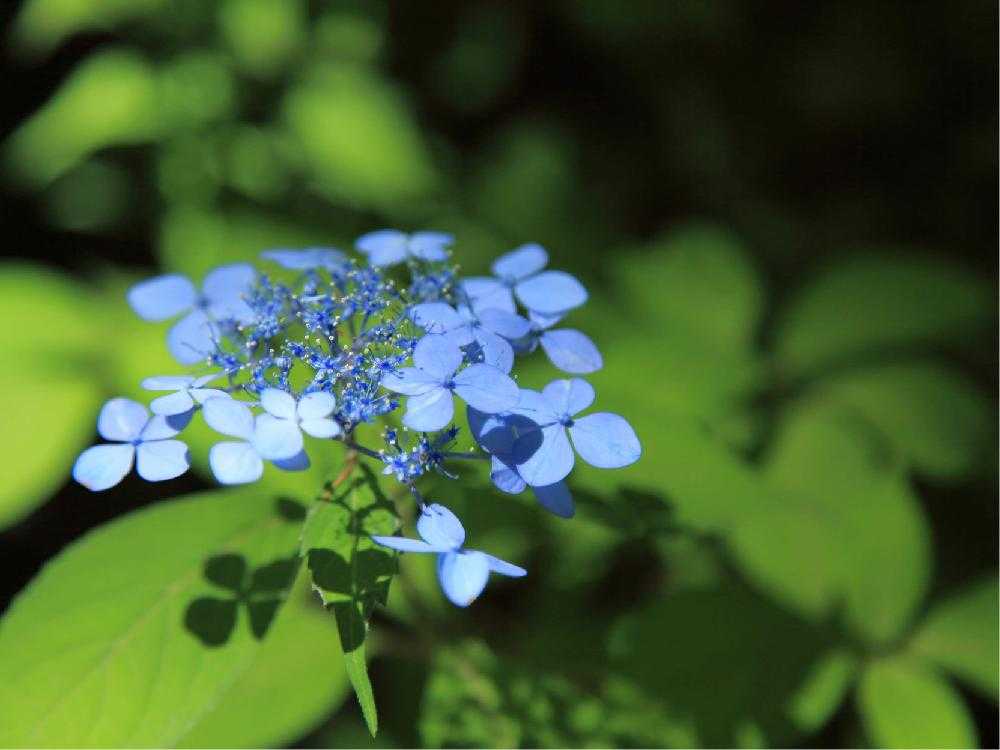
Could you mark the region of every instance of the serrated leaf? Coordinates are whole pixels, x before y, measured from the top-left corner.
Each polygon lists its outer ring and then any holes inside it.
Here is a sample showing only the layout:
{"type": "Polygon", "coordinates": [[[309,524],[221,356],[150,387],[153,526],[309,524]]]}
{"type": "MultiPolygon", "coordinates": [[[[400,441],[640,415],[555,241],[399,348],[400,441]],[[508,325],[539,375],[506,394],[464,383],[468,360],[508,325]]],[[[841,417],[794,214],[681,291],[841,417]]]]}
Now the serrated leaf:
{"type": "Polygon", "coordinates": [[[847,412],[817,405],[800,404],[787,414],[763,469],[769,490],[762,502],[744,508],[744,516],[727,541],[741,569],[755,584],[805,617],[821,621],[837,613],[853,633],[870,642],[884,643],[898,636],[909,624],[926,591],[930,575],[930,549],[928,524],[909,485],[875,433],[847,412]]]}
{"type": "Polygon", "coordinates": [[[255,490],[199,494],[134,512],[86,535],[55,558],[12,604],[0,625],[0,746],[171,746],[181,743],[194,725],[220,703],[253,662],[298,568],[296,545],[304,510],[292,501],[277,501],[255,490]]]}
{"type": "Polygon", "coordinates": [[[398,519],[393,505],[382,495],[374,475],[367,467],[361,466],[353,469],[338,486],[331,486],[313,506],[303,527],[300,548],[301,554],[306,557],[314,589],[336,618],[348,676],[353,686],[370,732],[374,737],[378,726],[377,713],[366,663],[366,646],[370,616],[376,605],[386,605],[391,580],[397,569],[395,553],[374,543],[370,535],[392,535],[398,527],[398,519]]]}
{"type": "Polygon", "coordinates": [[[913,637],[908,648],[909,652],[930,661],[996,700],[998,695],[998,579],[994,576],[986,578],[951,596],[933,606],[913,637]]]}
{"type": "Polygon", "coordinates": [[[872,254],[843,261],[818,275],[797,294],[781,317],[775,338],[775,355],[785,373],[794,377],[815,374],[823,368],[875,352],[931,344],[954,344],[969,339],[986,326],[992,317],[993,295],[987,283],[962,269],[937,260],[872,254]]]}
{"type": "Polygon", "coordinates": [[[835,374],[817,384],[813,391],[817,398],[844,405],[858,412],[880,429],[894,447],[915,470],[924,475],[947,480],[961,479],[989,463],[991,422],[989,401],[975,384],[959,373],[940,363],[919,362],[893,363],[850,370],[835,374]]]}
{"type": "Polygon", "coordinates": [[[974,722],[961,696],[944,678],[932,671],[899,657],[895,657],[872,662],[865,671],[859,684],[858,701],[868,736],[874,746],[890,748],[965,748],[978,746],[974,722]]]}

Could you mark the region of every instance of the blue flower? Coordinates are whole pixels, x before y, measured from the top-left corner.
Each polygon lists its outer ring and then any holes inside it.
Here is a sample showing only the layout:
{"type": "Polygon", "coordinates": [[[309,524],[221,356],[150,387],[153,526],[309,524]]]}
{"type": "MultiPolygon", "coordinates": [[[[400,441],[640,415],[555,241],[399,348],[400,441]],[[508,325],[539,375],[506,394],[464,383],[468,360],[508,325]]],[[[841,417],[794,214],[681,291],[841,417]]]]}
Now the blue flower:
{"type": "MultiPolygon", "coordinates": [[[[520,494],[530,485],[520,474],[514,458],[514,444],[521,435],[532,434],[539,438],[538,425],[522,415],[509,413],[490,415],[484,414],[470,407],[467,411],[470,430],[477,443],[491,456],[491,481],[501,491],[510,494],[520,494]]],[[[532,491],[540,505],[561,518],[571,518],[575,512],[575,506],[569,489],[563,480],[541,486],[532,486],[532,491]]]]}
{"type": "Polygon", "coordinates": [[[529,310],[544,315],[560,315],[585,303],[588,297],[586,290],[573,276],[561,271],[543,271],[548,261],[547,253],[539,244],[525,244],[499,258],[490,266],[495,277],[472,277],[462,280],[461,286],[476,310],[495,308],[511,312],[516,312],[514,296],[529,310]]]}
{"type": "Polygon", "coordinates": [[[397,372],[383,376],[381,385],[391,391],[409,396],[403,422],[406,426],[419,431],[435,431],[443,428],[452,420],[454,407],[452,393],[456,393],[468,404],[485,413],[494,413],[511,409],[518,403],[519,393],[516,383],[500,370],[488,364],[473,364],[456,373],[463,360],[462,352],[453,342],[440,335],[429,334],[420,339],[412,355],[414,367],[403,368],[397,372]]]}
{"type": "Polygon", "coordinates": [[[575,419],[575,415],[593,404],[594,390],[585,380],[576,378],[551,382],[540,392],[522,390],[519,405],[510,411],[534,423],[536,427],[520,434],[513,446],[512,457],[518,473],[531,486],[546,486],[564,479],[572,469],[574,462],[574,447],[584,461],[598,468],[620,468],[634,463],[641,455],[641,446],[633,429],[625,419],[612,413],[598,413],[575,419]]]}
{"type": "Polygon", "coordinates": [[[425,505],[417,522],[417,531],[423,541],[393,536],[372,536],[375,543],[403,552],[437,553],[437,575],[443,591],[449,600],[457,606],[466,607],[480,595],[485,587],[491,571],[508,577],[523,577],[528,573],[522,568],[480,551],[464,549],[465,531],[459,519],[447,508],[438,504],[425,505]]]}
{"type": "Polygon", "coordinates": [[[212,373],[198,378],[183,376],[156,376],[147,378],[142,381],[142,388],[152,391],[173,391],[168,395],[158,397],[149,404],[152,413],[166,416],[183,414],[192,410],[197,405],[203,404],[207,399],[217,397],[228,397],[227,393],[218,389],[204,388],[206,384],[220,377],[220,373],[212,373]]]}
{"type": "Polygon", "coordinates": [[[448,255],[446,248],[453,243],[454,239],[451,235],[439,232],[422,231],[409,234],[393,229],[384,229],[368,233],[360,237],[356,243],[357,250],[367,255],[371,265],[377,267],[394,265],[409,259],[425,261],[442,261],[447,259],[448,255]]]}
{"type": "Polygon", "coordinates": [[[318,269],[324,269],[330,271],[344,271],[350,264],[344,252],[334,248],[314,247],[302,249],[275,249],[261,252],[261,257],[270,260],[287,269],[304,271],[318,269]]]}
{"type": "Polygon", "coordinates": [[[531,323],[519,315],[499,309],[483,309],[477,312],[465,305],[459,305],[457,310],[442,302],[430,302],[415,305],[410,309],[409,316],[414,323],[428,332],[443,335],[457,346],[462,347],[476,342],[483,356],[483,361],[507,373],[511,371],[514,359],[514,351],[508,340],[521,339],[530,333],[531,323]]]}
{"type": "Polygon", "coordinates": [[[341,435],[341,427],[331,416],[336,406],[335,397],[329,393],[320,391],[308,393],[297,400],[287,392],[269,387],[260,393],[260,403],[266,413],[257,416],[254,431],[254,445],[262,458],[274,461],[291,459],[301,453],[304,445],[302,432],[318,438],[328,439],[341,435]]]}
{"type": "Polygon", "coordinates": [[[243,297],[250,292],[256,277],[254,268],[247,264],[233,264],[214,269],[205,277],[200,296],[188,277],[176,274],[159,276],[137,284],[128,291],[127,298],[134,311],[146,321],[160,321],[186,314],[168,333],[167,341],[170,352],[180,364],[191,365],[203,360],[216,349],[215,342],[219,334],[217,323],[226,319],[248,324],[255,316],[243,297]]]}
{"type": "Polygon", "coordinates": [[[563,371],[573,374],[587,374],[600,370],[603,366],[603,360],[599,351],[591,339],[581,332],[574,329],[550,330],[558,322],[562,316],[541,316],[531,312],[531,329],[527,336],[513,343],[519,353],[530,353],[540,345],[553,365],[563,371]]]}
{"type": "Polygon", "coordinates": [[[189,468],[188,448],[182,441],[172,439],[186,426],[187,421],[158,415],[151,418],[146,408],[137,402],[124,398],[114,398],[103,406],[98,419],[98,432],[104,439],[115,442],[87,448],[78,458],[73,469],[74,480],[93,491],[105,490],[119,483],[130,470],[135,460],[139,475],[148,481],[162,481],[177,477],[189,468]]]}

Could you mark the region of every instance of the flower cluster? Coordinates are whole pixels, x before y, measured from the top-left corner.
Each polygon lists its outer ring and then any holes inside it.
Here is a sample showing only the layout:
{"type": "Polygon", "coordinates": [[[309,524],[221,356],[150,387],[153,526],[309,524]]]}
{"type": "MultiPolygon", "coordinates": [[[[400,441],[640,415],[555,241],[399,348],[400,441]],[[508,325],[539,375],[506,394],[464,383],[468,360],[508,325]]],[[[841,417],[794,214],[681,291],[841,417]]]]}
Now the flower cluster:
{"type": "Polygon", "coordinates": [[[148,377],[141,385],[159,395],[146,407],[128,399],[114,398],[101,409],[97,432],[111,443],[86,449],[73,467],[74,479],[94,491],[113,487],[135,466],[140,476],[152,482],[174,478],[189,469],[188,447],[176,438],[199,410],[206,424],[228,439],[213,444],[208,456],[212,473],[222,485],[258,481],[267,463],[287,472],[309,467],[308,450],[319,450],[325,441],[338,441],[382,464],[384,473],[406,486],[421,508],[417,529],[423,541],[377,536],[375,542],[401,551],[437,553],[441,587],[452,602],[465,607],[483,591],[490,571],[509,576],[525,576],[525,570],[481,552],[463,549],[465,531],[449,509],[424,500],[415,482],[429,471],[455,479],[447,465],[464,460],[489,459],[492,483],[503,492],[517,494],[531,487],[541,506],[562,517],[573,516],[574,504],[565,480],[577,455],[599,468],[623,467],[639,459],[642,447],[625,419],[607,412],[577,416],[594,403],[594,389],[580,377],[555,380],[539,391],[520,388],[511,375],[515,359],[541,348],[555,367],[573,376],[597,371],[604,364],[594,343],[580,331],[556,327],[564,316],[587,301],[587,291],[571,274],[547,269],[548,255],[538,244],[523,245],[494,261],[491,277],[460,278],[449,262],[452,237],[444,233],[382,230],[363,235],[355,245],[363,261],[331,248],[269,250],[261,256],[276,267],[270,275],[243,263],[220,267],[208,273],[199,290],[187,277],[169,273],[131,287],[127,299],[138,316],[151,321],[177,320],[167,334],[167,347],[180,365],[200,367],[195,374],[148,377]],[[460,430],[453,424],[457,399],[465,405],[476,452],[451,451],[460,430]],[[378,446],[362,445],[363,426],[380,421],[378,446]]]}

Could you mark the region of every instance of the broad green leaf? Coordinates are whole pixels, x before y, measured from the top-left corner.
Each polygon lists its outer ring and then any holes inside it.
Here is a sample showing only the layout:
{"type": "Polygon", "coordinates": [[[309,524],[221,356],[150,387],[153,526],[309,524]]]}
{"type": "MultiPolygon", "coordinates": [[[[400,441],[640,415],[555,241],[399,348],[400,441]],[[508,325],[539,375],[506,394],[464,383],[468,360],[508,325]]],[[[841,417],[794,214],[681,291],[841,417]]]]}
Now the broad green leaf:
{"type": "Polygon", "coordinates": [[[796,726],[806,733],[818,731],[840,706],[858,671],[859,661],[856,655],[844,647],[835,647],[810,666],[806,679],[792,700],[790,706],[790,714],[796,726]]]}
{"type": "Polygon", "coordinates": [[[879,428],[913,468],[924,475],[942,479],[960,479],[989,463],[992,408],[986,396],[970,380],[946,366],[930,362],[886,364],[851,370],[836,374],[818,384],[813,392],[816,396],[854,409],[879,428]]]}
{"type": "Polygon", "coordinates": [[[79,32],[98,29],[109,30],[122,23],[146,16],[166,4],[165,0],[28,0],[22,4],[13,28],[15,43],[30,54],[39,55],[49,52],[66,38],[79,32]]]}
{"type": "Polygon", "coordinates": [[[775,340],[775,355],[785,374],[794,377],[815,374],[825,367],[873,353],[925,344],[953,344],[970,339],[992,319],[993,293],[984,281],[958,267],[932,259],[906,258],[883,254],[870,254],[839,263],[816,277],[795,296],[780,321],[775,340]]]}
{"type": "Polygon", "coordinates": [[[986,578],[932,607],[926,618],[920,625],[908,647],[910,652],[930,661],[996,700],[998,695],[998,581],[995,576],[986,578]]]}
{"type": "Polygon", "coordinates": [[[370,617],[375,605],[386,605],[391,578],[396,571],[396,554],[370,540],[370,535],[392,535],[399,525],[394,506],[381,494],[375,476],[367,467],[361,466],[350,472],[338,486],[330,485],[311,510],[302,531],[301,553],[307,560],[314,588],[326,606],[336,617],[347,673],[356,694],[370,732],[373,736],[377,733],[378,722],[374,696],[366,665],[366,644],[370,617]]]}
{"type": "Polygon", "coordinates": [[[254,490],[199,494],[140,510],[87,534],[56,557],[13,603],[0,625],[0,746],[170,746],[179,744],[197,723],[224,700],[238,679],[251,667],[298,568],[297,541],[305,508],[254,490]]]}
{"type": "Polygon", "coordinates": [[[729,359],[748,356],[760,323],[764,300],[759,276],[739,238],[724,229],[708,225],[687,225],[668,232],[638,253],[633,253],[616,265],[621,298],[630,310],[636,325],[654,330],[672,346],[682,346],[687,350],[729,359]]]}
{"type": "Polygon", "coordinates": [[[719,589],[678,591],[659,596],[655,601],[623,616],[610,637],[611,664],[645,688],[646,695],[659,701],[673,721],[690,733],[681,746],[731,746],[752,743],[784,744],[822,724],[836,708],[849,670],[830,666],[830,637],[740,587],[728,586],[719,589]]]}
{"type": "Polygon", "coordinates": [[[278,72],[304,45],[306,8],[300,0],[225,0],[220,6],[218,14],[219,26],[227,46],[232,52],[240,67],[254,75],[266,77],[278,72]]]}
{"type": "Polygon", "coordinates": [[[428,150],[405,101],[387,81],[363,69],[344,66],[318,66],[289,91],[283,105],[285,122],[298,143],[316,186],[323,194],[337,202],[372,207],[393,208],[434,189],[439,179],[428,150]]]}
{"type": "Polygon", "coordinates": [[[140,55],[127,49],[103,49],[81,62],[44,106],[20,125],[5,145],[8,164],[18,178],[33,187],[42,187],[95,151],[110,145],[143,143],[153,139],[159,132],[158,86],[154,70],[140,55]]]}
{"type": "Polygon", "coordinates": [[[335,625],[319,605],[310,587],[308,571],[303,567],[289,596],[252,664],[237,680],[220,703],[187,732],[179,746],[192,748],[225,747],[285,747],[311,730],[345,698],[349,689],[345,674],[340,667],[343,658],[335,625]]]}
{"type": "Polygon", "coordinates": [[[876,747],[897,748],[961,748],[976,747],[978,743],[974,722],[959,693],[943,678],[935,672],[898,657],[891,657],[869,664],[861,679],[858,692],[858,701],[869,739],[876,747]]]}
{"type": "Polygon", "coordinates": [[[762,503],[745,508],[745,516],[727,540],[742,571],[757,585],[807,618],[825,619],[837,611],[849,629],[870,642],[885,643],[902,634],[925,594],[930,577],[931,553],[926,519],[903,474],[886,459],[884,446],[865,423],[840,410],[799,403],[784,419],[765,465],[765,478],[770,489],[762,503]]]}
{"type": "Polygon", "coordinates": [[[431,747],[638,747],[683,746],[691,743],[691,735],[666,718],[662,707],[627,680],[617,677],[602,678],[597,690],[587,691],[560,674],[519,664],[507,657],[499,658],[481,641],[465,641],[436,650],[420,713],[420,733],[425,745],[431,747]]]}

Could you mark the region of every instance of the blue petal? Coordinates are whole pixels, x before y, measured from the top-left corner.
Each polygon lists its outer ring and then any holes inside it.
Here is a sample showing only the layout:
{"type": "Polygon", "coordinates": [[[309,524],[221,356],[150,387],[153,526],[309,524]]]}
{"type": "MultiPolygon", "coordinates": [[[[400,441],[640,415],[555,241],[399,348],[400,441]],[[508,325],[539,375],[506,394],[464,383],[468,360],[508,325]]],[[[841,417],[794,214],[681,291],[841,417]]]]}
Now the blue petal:
{"type": "Polygon", "coordinates": [[[523,577],[527,575],[527,571],[520,567],[512,564],[494,556],[485,553],[481,553],[486,558],[491,571],[509,577],[523,577]]]}
{"type": "Polygon", "coordinates": [[[419,340],[412,355],[414,364],[429,375],[443,379],[452,375],[462,362],[463,355],[456,345],[445,336],[429,334],[419,340]]]}
{"type": "Polygon", "coordinates": [[[395,536],[372,536],[371,539],[379,545],[403,552],[409,552],[426,553],[435,552],[436,550],[424,541],[395,536]]]}
{"type": "Polygon", "coordinates": [[[572,496],[565,482],[560,481],[553,484],[533,488],[536,498],[541,505],[555,515],[565,518],[571,518],[575,513],[575,508],[572,496]]]}
{"type": "Polygon", "coordinates": [[[241,484],[257,481],[261,477],[263,470],[263,463],[253,446],[246,442],[219,442],[212,447],[209,454],[209,460],[213,473],[218,481],[223,484],[241,484]]]}
{"type": "Polygon", "coordinates": [[[216,268],[209,272],[203,281],[202,287],[204,296],[208,300],[211,312],[216,320],[231,318],[243,322],[251,322],[255,315],[244,299],[252,289],[256,281],[256,271],[251,265],[244,263],[237,263],[216,268]]]}
{"type": "Polygon", "coordinates": [[[515,294],[525,307],[532,311],[546,315],[561,313],[579,306],[586,302],[588,296],[586,291],[579,281],[567,273],[559,271],[547,271],[516,284],[515,294]]]}
{"type": "Polygon", "coordinates": [[[456,551],[442,554],[438,557],[437,571],[440,584],[447,598],[454,604],[461,607],[466,607],[479,596],[485,587],[488,579],[490,568],[488,559],[483,553],[474,551],[456,551]]]}
{"type": "Polygon", "coordinates": [[[249,441],[253,438],[254,428],[254,417],[247,404],[230,398],[208,399],[203,406],[203,415],[206,422],[212,429],[223,434],[244,439],[249,441]]]}
{"type": "Polygon", "coordinates": [[[381,385],[391,391],[405,395],[416,396],[441,387],[441,378],[434,377],[415,367],[408,367],[382,376],[381,385]]]}
{"type": "Polygon", "coordinates": [[[497,455],[492,456],[490,479],[499,490],[509,494],[519,494],[525,490],[527,485],[515,468],[506,463],[497,455]]]}
{"type": "Polygon", "coordinates": [[[177,274],[169,274],[150,279],[139,283],[130,288],[127,293],[127,300],[134,311],[144,320],[159,321],[174,317],[194,306],[197,296],[196,288],[188,278],[177,274]]]}
{"type": "Polygon", "coordinates": [[[591,465],[600,468],[620,468],[631,464],[638,460],[642,452],[640,443],[633,429],[625,419],[618,415],[609,413],[596,413],[581,418],[575,421],[570,431],[574,445],[581,458],[591,465]]]}
{"type": "Polygon", "coordinates": [[[150,416],[144,405],[130,399],[122,398],[114,398],[104,404],[99,414],[98,421],[98,431],[101,436],[110,441],[129,442],[138,439],[150,416]]]}
{"type": "Polygon", "coordinates": [[[195,383],[195,378],[188,376],[155,376],[146,378],[140,383],[144,389],[154,391],[174,391],[186,389],[195,383]]]}
{"type": "Polygon", "coordinates": [[[509,424],[509,420],[516,418],[511,415],[505,415],[485,414],[472,407],[467,407],[467,416],[471,433],[476,441],[488,452],[494,455],[506,456],[510,453],[515,437],[514,433],[509,424]]]}
{"type": "Polygon", "coordinates": [[[410,320],[416,325],[422,328],[429,333],[444,333],[465,324],[463,318],[448,304],[441,302],[429,302],[415,305],[409,311],[410,320]]]}
{"type": "Polygon", "coordinates": [[[316,391],[304,395],[299,399],[296,410],[297,417],[301,420],[323,419],[329,416],[334,410],[336,406],[336,399],[331,393],[323,391],[316,391]]]}
{"type": "Polygon", "coordinates": [[[520,394],[517,384],[499,369],[488,364],[475,364],[469,366],[455,376],[454,381],[455,385],[454,390],[467,404],[484,413],[495,413],[508,410],[516,406],[519,400],[520,394]]]}
{"type": "Polygon", "coordinates": [[[446,260],[448,256],[446,248],[452,244],[454,240],[453,236],[445,233],[429,231],[419,231],[410,236],[408,246],[410,254],[416,258],[427,261],[439,261],[446,260]]]}
{"type": "Polygon", "coordinates": [[[300,421],[300,426],[303,431],[314,437],[322,439],[328,439],[333,438],[341,434],[342,430],[338,422],[331,418],[330,417],[318,418],[304,419],[300,421]]]}
{"type": "Polygon", "coordinates": [[[518,339],[527,335],[531,329],[531,325],[529,321],[521,316],[501,310],[493,309],[484,309],[478,313],[479,320],[483,327],[492,332],[507,339],[518,339]]]}
{"type": "Polygon", "coordinates": [[[307,270],[321,268],[328,270],[334,270],[344,267],[347,263],[347,257],[340,251],[333,248],[318,248],[292,249],[278,249],[261,252],[261,257],[272,261],[285,268],[293,270],[307,270]]]}
{"type": "Polygon", "coordinates": [[[296,416],[296,402],[295,398],[285,391],[275,388],[266,388],[260,392],[260,405],[266,412],[278,418],[286,420],[294,419],[296,416]]]}
{"type": "Polygon", "coordinates": [[[402,420],[404,425],[414,430],[428,432],[439,430],[447,426],[452,419],[454,409],[452,392],[442,387],[437,387],[423,394],[410,397],[407,401],[405,413],[402,420]]]}
{"type": "Polygon", "coordinates": [[[540,343],[553,365],[566,372],[577,374],[585,374],[597,371],[603,366],[603,361],[600,353],[590,338],[578,331],[571,329],[561,329],[553,331],[547,331],[541,336],[540,343]]]}
{"type": "Polygon", "coordinates": [[[300,429],[296,423],[290,420],[280,419],[269,414],[261,414],[256,417],[253,440],[253,444],[259,455],[264,459],[273,461],[292,458],[303,449],[303,437],[300,429]]]}
{"type": "Polygon", "coordinates": [[[407,235],[397,230],[385,229],[368,233],[358,238],[355,245],[356,249],[367,255],[372,266],[386,266],[398,263],[406,259],[407,255],[407,235]]]}
{"type": "Polygon", "coordinates": [[[561,481],[571,472],[574,462],[574,454],[564,427],[560,424],[554,424],[521,436],[515,442],[513,456],[518,471],[530,486],[545,486],[561,481]]]}
{"type": "Polygon", "coordinates": [[[194,412],[190,411],[185,413],[170,415],[154,415],[146,424],[140,434],[140,440],[144,442],[163,440],[172,438],[179,434],[189,423],[194,412]]]}
{"type": "Polygon", "coordinates": [[[526,278],[542,270],[548,262],[548,257],[544,248],[536,243],[527,243],[501,256],[492,264],[491,269],[496,276],[506,280],[515,281],[526,278]]]}
{"type": "Polygon", "coordinates": [[[479,328],[474,331],[479,350],[482,356],[482,363],[493,366],[505,374],[509,374],[513,366],[514,360],[514,352],[510,342],[483,328],[479,328]]]}
{"type": "Polygon", "coordinates": [[[195,404],[194,400],[187,390],[180,390],[173,393],[154,399],[150,404],[150,408],[153,413],[159,415],[170,415],[183,413],[191,409],[195,404]]]}
{"type": "Polygon", "coordinates": [[[435,503],[424,506],[417,522],[417,530],[422,539],[436,551],[447,551],[460,549],[465,540],[465,531],[458,517],[446,507],[435,503]]]}
{"type": "Polygon", "coordinates": [[[101,491],[118,484],[131,469],[135,448],[129,444],[115,444],[113,445],[100,445],[89,448],[80,455],[74,465],[72,474],[75,480],[92,491],[101,491]]]}
{"type": "Polygon", "coordinates": [[[512,291],[508,286],[491,277],[471,277],[461,281],[459,286],[470,302],[473,309],[478,312],[487,309],[498,309],[513,313],[517,310],[512,291]]]}
{"type": "Polygon", "coordinates": [[[150,442],[144,442],[137,447],[137,455],[136,464],[138,474],[147,481],[162,481],[172,479],[184,473],[190,466],[187,446],[183,442],[176,440],[158,440],[150,442]]]}
{"type": "Polygon", "coordinates": [[[542,393],[543,398],[547,401],[558,414],[572,416],[587,408],[593,403],[595,396],[594,390],[590,384],[579,378],[555,380],[544,387],[542,393]]]}
{"type": "Polygon", "coordinates": [[[192,365],[203,361],[215,348],[215,329],[203,311],[199,310],[193,310],[173,326],[168,333],[167,342],[169,351],[179,363],[186,365],[192,365]]]}
{"type": "Polygon", "coordinates": [[[216,389],[211,389],[195,388],[188,391],[188,392],[197,404],[203,404],[208,400],[212,398],[230,398],[230,396],[227,392],[216,389]]]}
{"type": "Polygon", "coordinates": [[[310,468],[310,461],[304,449],[300,450],[297,454],[289,458],[279,459],[272,461],[273,465],[284,471],[303,471],[310,468]]]}
{"type": "Polygon", "coordinates": [[[550,314],[544,314],[533,311],[529,311],[528,317],[531,323],[539,329],[543,330],[550,328],[559,322],[564,317],[564,313],[550,314]]]}
{"type": "Polygon", "coordinates": [[[510,410],[512,414],[522,417],[535,424],[543,427],[558,421],[561,416],[547,399],[539,392],[529,389],[521,388],[519,392],[519,400],[517,405],[510,410]]]}

